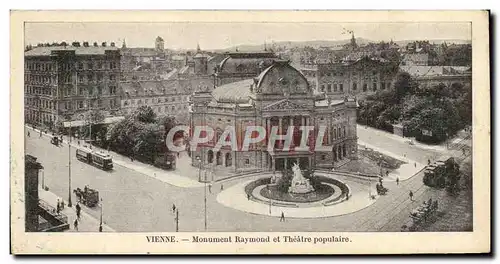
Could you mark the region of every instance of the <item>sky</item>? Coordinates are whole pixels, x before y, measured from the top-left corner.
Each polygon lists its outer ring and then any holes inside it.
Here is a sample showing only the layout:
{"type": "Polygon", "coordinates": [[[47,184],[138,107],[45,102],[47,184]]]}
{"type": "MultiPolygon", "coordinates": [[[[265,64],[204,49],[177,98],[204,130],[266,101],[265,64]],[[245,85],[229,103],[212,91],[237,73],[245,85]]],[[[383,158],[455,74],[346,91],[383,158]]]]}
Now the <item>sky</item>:
{"type": "Polygon", "coordinates": [[[351,37],[345,31],[350,30],[354,32],[355,36],[375,41],[418,40],[449,39],[471,40],[471,27],[469,23],[334,23],[228,23],[188,23],[184,22],[174,23],[45,23],[25,23],[25,45],[43,42],[69,42],[78,41],[99,42],[115,42],[119,47],[125,38],[128,47],[154,47],[154,41],[157,36],[161,36],[165,41],[165,48],[170,49],[195,49],[198,42],[203,50],[222,49],[244,44],[254,45],[282,41],[331,40],[343,40],[351,37]]]}

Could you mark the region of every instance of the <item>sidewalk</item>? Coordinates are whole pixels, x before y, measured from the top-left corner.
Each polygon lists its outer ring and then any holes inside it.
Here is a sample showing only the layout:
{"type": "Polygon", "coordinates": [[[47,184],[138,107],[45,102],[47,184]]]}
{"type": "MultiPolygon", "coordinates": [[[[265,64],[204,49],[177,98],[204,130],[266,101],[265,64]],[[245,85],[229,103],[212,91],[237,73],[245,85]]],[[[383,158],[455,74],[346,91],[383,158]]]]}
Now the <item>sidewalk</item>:
{"type": "Polygon", "coordinates": [[[426,165],[407,158],[378,147],[372,145],[368,143],[358,140],[358,144],[374,150],[383,154],[405,162],[407,163],[403,164],[397,169],[389,173],[389,176],[384,178],[384,180],[389,181],[396,181],[397,177],[401,181],[407,180],[415,175],[423,169],[426,165]]]}
{"type": "MultiPolygon", "coordinates": [[[[81,216],[78,225],[78,231],[76,231],[73,224],[75,220],[76,216],[76,208],[75,210],[76,200],[71,208],[67,206],[68,202],[64,200],[65,207],[61,212],[68,217],[68,221],[70,225],[70,229],[64,232],[99,232],[100,219],[97,219],[85,212],[86,206],[82,205],[81,216]]],[[[63,199],[59,197],[50,191],[46,191],[40,188],[39,191],[39,198],[55,208],[57,208],[57,200],[63,201],[63,199]]],[[[115,230],[105,224],[103,220],[103,232],[116,232],[115,230]]]]}
{"type": "MultiPolygon", "coordinates": [[[[385,137],[398,141],[402,143],[408,144],[408,141],[413,140],[413,146],[418,147],[416,148],[424,149],[440,151],[446,151],[446,145],[445,143],[438,145],[429,145],[416,141],[415,138],[406,137],[402,137],[388,132],[370,127],[367,127],[363,125],[362,125],[357,124],[357,129],[358,131],[362,130],[369,131],[369,133],[372,133],[378,135],[382,135],[385,137]]],[[[361,144],[360,141],[359,139],[357,144],[361,144]]]]}

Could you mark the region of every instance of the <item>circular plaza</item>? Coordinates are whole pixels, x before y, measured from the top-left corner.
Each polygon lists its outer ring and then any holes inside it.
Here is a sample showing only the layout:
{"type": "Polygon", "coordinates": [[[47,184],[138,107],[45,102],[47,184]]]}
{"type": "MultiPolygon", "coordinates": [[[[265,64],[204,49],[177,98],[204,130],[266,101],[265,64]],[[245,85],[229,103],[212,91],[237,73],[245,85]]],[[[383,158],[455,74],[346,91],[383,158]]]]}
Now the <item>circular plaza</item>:
{"type": "Polygon", "coordinates": [[[285,175],[277,176],[272,173],[264,173],[246,178],[218,194],[217,201],[224,206],[249,213],[277,217],[283,216],[294,218],[315,218],[330,217],[349,214],[358,211],[371,205],[376,201],[376,196],[371,195],[377,191],[373,190],[368,181],[356,180],[350,180],[331,172],[316,172],[313,177],[304,177],[300,175],[291,175],[288,184],[283,184],[285,175]]]}

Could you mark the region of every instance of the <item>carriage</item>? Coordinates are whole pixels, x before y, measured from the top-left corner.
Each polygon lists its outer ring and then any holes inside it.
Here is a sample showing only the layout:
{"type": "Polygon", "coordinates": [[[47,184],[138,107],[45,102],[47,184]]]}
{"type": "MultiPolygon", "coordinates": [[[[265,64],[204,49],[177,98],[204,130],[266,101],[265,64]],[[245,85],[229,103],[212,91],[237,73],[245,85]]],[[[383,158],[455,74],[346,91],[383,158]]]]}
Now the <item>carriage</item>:
{"type": "Polygon", "coordinates": [[[432,221],[437,217],[438,209],[438,204],[437,200],[430,199],[425,202],[417,208],[413,210],[410,214],[410,222],[402,227],[402,231],[416,231],[432,221]]]}
{"type": "Polygon", "coordinates": [[[51,144],[56,145],[54,146],[59,146],[60,140],[57,136],[53,136],[51,139],[51,144]]]}
{"type": "Polygon", "coordinates": [[[376,190],[378,195],[385,195],[387,193],[388,189],[384,187],[383,186],[381,183],[377,183],[376,186],[376,190]]]}
{"type": "Polygon", "coordinates": [[[84,190],[83,190],[79,188],[73,190],[79,201],[80,202],[85,205],[89,207],[95,207],[99,202],[99,192],[94,189],[89,188],[85,186],[84,190]]]}

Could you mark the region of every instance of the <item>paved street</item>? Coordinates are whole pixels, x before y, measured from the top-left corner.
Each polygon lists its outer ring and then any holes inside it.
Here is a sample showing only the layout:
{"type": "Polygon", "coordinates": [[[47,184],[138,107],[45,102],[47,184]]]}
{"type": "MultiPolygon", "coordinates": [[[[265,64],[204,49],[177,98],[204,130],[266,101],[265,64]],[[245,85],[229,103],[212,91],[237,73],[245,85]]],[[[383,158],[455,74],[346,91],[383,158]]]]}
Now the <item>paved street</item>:
{"type": "MultiPolygon", "coordinates": [[[[107,172],[76,160],[75,149],[71,149],[72,189],[78,187],[83,188],[86,184],[98,190],[104,206],[104,222],[116,231],[175,231],[174,215],[171,210],[173,202],[180,210],[179,231],[204,231],[203,188],[187,188],[177,187],[136,171],[117,165],[112,172],[107,172]]],[[[310,219],[289,219],[284,223],[280,222],[278,217],[249,214],[219,204],[215,199],[220,187],[219,183],[211,187],[214,193],[208,195],[207,204],[208,231],[369,231],[386,230],[399,231],[400,225],[393,219],[407,219],[409,211],[430,196],[439,195],[440,191],[430,190],[422,184],[422,175],[420,174],[397,186],[395,182],[388,182],[389,194],[380,198],[371,206],[351,214],[334,217],[310,219]],[[414,191],[417,202],[409,202],[408,191],[414,191]]],[[[52,146],[48,137],[39,137],[37,133],[31,132],[31,136],[26,139],[26,153],[37,157],[45,168],[44,173],[45,184],[58,196],[68,199],[68,146],[66,142],[60,147],[52,146]]],[[[84,207],[85,212],[97,219],[100,215],[99,208],[92,209],[84,207]]],[[[242,178],[223,182],[225,189],[246,179],[242,178]]],[[[414,155],[418,155],[420,150],[416,150],[414,155]]]]}
{"type": "Polygon", "coordinates": [[[421,144],[417,142],[413,146],[405,142],[411,139],[400,137],[396,135],[369,127],[358,125],[357,128],[357,134],[360,141],[366,142],[377,147],[402,156],[406,155],[407,158],[427,165],[427,159],[434,160],[446,149],[441,146],[430,146],[421,144]]]}

